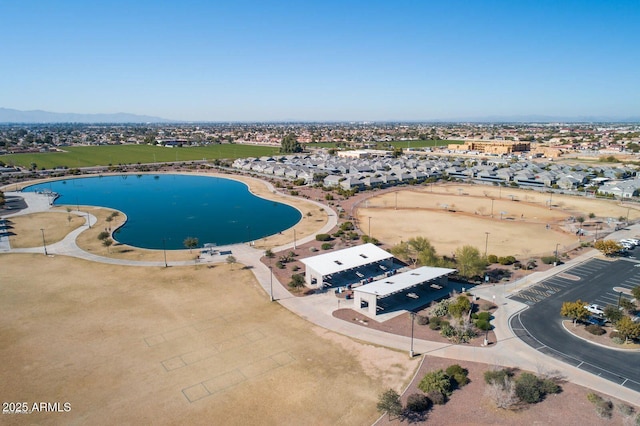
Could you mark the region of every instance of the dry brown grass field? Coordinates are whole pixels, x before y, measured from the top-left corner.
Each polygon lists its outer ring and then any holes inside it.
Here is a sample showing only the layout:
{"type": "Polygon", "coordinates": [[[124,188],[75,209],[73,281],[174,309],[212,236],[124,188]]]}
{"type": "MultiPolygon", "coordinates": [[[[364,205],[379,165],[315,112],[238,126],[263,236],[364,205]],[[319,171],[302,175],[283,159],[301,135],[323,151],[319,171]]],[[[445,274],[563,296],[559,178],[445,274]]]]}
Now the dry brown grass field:
{"type": "Polygon", "coordinates": [[[44,230],[45,240],[47,244],[51,244],[60,241],[71,231],[85,224],[86,219],[62,210],[38,213],[21,216],[17,216],[9,218],[12,228],[9,230],[14,234],[9,237],[12,248],[25,248],[42,246],[43,242],[42,228],[44,230]]]}
{"type": "Polygon", "coordinates": [[[70,413],[34,413],[27,416],[3,416],[3,423],[130,424],[370,424],[377,416],[375,406],[379,392],[388,387],[400,389],[409,381],[418,360],[408,361],[406,354],[357,342],[311,325],[275,303],[270,303],[250,271],[226,265],[160,268],[118,267],[59,256],[4,254],[0,256],[0,330],[0,393],[5,401],[58,401],[71,403],[70,413]]]}
{"type": "MultiPolygon", "coordinates": [[[[569,221],[570,217],[582,216],[586,219],[582,227],[593,234],[596,228],[613,230],[613,224],[606,223],[608,218],[616,219],[629,215],[630,220],[640,219],[640,214],[635,205],[622,205],[614,201],[546,193],[535,191],[477,185],[455,185],[451,184],[419,188],[374,196],[360,204],[356,213],[362,229],[367,233],[369,218],[371,223],[371,235],[390,245],[417,236],[427,237],[441,255],[449,255],[464,245],[476,246],[483,254],[486,243],[488,254],[524,256],[553,254],[556,244],[560,244],[560,250],[567,250],[579,245],[579,239],[572,230],[578,225],[569,221]],[[589,220],[590,212],[596,216],[589,220]]],[[[595,235],[581,238],[592,241],[595,235]]]]}

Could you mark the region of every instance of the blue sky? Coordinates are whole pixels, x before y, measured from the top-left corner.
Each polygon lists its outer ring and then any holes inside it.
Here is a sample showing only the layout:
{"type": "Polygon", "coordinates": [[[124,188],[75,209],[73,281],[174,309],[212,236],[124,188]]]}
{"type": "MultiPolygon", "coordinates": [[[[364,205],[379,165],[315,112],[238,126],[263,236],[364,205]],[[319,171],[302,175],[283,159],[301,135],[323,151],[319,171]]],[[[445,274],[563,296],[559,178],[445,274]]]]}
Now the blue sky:
{"type": "Polygon", "coordinates": [[[521,115],[639,117],[640,111],[640,1],[543,0],[529,1],[374,1],[194,1],[88,1],[0,0],[0,39],[2,43],[0,69],[0,107],[83,113],[129,112],[182,120],[235,121],[268,120],[419,120],[521,115]]]}

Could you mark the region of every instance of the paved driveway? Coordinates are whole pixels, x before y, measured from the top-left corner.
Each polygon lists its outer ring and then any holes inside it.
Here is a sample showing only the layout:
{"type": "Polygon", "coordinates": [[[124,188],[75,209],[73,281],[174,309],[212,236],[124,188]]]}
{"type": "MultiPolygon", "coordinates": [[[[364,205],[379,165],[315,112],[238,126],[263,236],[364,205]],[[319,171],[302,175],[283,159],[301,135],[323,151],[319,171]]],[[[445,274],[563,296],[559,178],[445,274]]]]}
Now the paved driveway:
{"type": "Polygon", "coordinates": [[[539,351],[582,369],[634,390],[640,392],[640,352],[621,351],[592,344],[576,337],[564,330],[559,312],[563,302],[580,299],[586,302],[597,303],[604,306],[617,304],[619,294],[613,287],[625,287],[629,289],[640,284],[640,268],[635,267],[638,263],[623,259],[611,262],[598,259],[593,259],[543,281],[513,296],[512,299],[528,304],[530,308],[512,317],[510,325],[515,334],[524,341],[539,351]]]}

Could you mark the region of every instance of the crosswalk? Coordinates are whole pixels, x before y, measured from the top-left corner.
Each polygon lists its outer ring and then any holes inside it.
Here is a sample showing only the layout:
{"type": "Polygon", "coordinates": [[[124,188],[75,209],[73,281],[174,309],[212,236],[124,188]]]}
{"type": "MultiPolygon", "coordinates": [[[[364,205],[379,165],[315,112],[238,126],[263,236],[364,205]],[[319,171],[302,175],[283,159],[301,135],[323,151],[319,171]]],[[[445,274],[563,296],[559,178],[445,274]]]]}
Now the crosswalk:
{"type": "MultiPolygon", "coordinates": [[[[577,266],[567,271],[563,274],[556,275],[539,283],[524,289],[509,297],[515,300],[530,305],[540,302],[540,301],[574,285],[583,278],[588,277],[596,277],[600,274],[604,274],[603,269],[610,266],[610,262],[598,259],[594,259],[577,266]]],[[[604,305],[613,304],[610,302],[601,302],[596,301],[592,302],[604,305]]],[[[616,295],[616,304],[617,300],[618,295],[616,295]]]]}

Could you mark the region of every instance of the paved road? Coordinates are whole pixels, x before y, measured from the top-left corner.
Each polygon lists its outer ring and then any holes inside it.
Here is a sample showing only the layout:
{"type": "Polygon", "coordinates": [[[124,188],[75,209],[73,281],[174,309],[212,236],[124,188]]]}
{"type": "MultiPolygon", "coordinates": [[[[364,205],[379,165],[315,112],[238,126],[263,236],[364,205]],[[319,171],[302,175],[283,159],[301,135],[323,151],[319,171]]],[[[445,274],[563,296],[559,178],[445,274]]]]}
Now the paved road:
{"type": "Polygon", "coordinates": [[[617,303],[618,294],[613,291],[613,287],[622,286],[631,287],[633,282],[637,282],[638,268],[633,267],[638,263],[622,260],[612,261],[593,259],[567,270],[562,276],[554,276],[533,286],[512,298],[531,305],[528,309],[511,318],[511,327],[516,335],[537,350],[579,368],[634,390],[640,392],[640,352],[619,351],[595,345],[572,335],[564,329],[559,312],[563,302],[580,299],[586,302],[597,302],[604,305],[617,303]]]}

